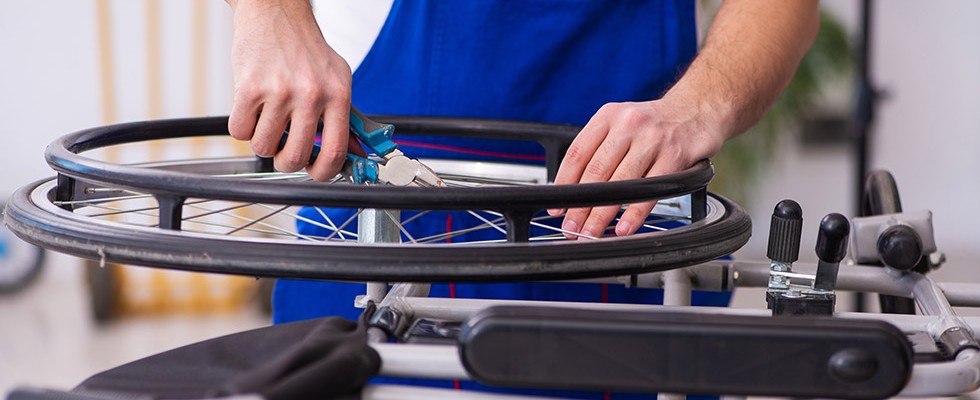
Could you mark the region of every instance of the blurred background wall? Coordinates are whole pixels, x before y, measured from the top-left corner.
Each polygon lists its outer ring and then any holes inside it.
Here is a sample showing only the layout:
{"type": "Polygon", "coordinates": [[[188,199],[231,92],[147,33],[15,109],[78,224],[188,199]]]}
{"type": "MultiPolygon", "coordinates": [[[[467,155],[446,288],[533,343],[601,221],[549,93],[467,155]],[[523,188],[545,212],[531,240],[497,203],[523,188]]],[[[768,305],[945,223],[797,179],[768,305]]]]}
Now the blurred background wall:
{"type": "Polygon", "coordinates": [[[39,0],[35,1],[5,1],[0,16],[0,111],[0,131],[14,148],[9,148],[0,165],[6,173],[0,176],[0,193],[9,193],[25,182],[51,175],[41,156],[46,144],[63,134],[104,123],[148,119],[228,114],[232,91],[228,57],[231,37],[230,13],[226,4],[218,0],[125,1],[93,0],[89,1],[39,0]]]}
{"type": "MultiPolygon", "coordinates": [[[[933,210],[937,245],[947,256],[948,264],[934,274],[935,279],[980,282],[974,266],[980,258],[980,241],[976,232],[980,219],[973,211],[980,189],[980,98],[980,27],[973,21],[980,16],[980,3],[968,1],[933,3],[900,0],[874,2],[871,52],[871,75],[874,85],[883,92],[872,126],[869,167],[890,170],[896,179],[905,210],[933,210]]],[[[752,198],[746,205],[753,217],[753,238],[740,253],[746,258],[757,259],[764,257],[770,214],[774,205],[783,198],[795,198],[804,208],[804,230],[801,260],[816,261],[813,251],[819,219],[831,212],[854,215],[854,181],[855,159],[852,147],[846,143],[806,146],[798,131],[789,131],[782,137],[771,165],[751,190],[752,198]]],[[[858,32],[860,2],[845,0],[823,0],[823,7],[842,22],[853,35],[858,32]]],[[[830,94],[835,99],[830,108],[853,107],[854,97],[830,94]]],[[[757,295],[750,299],[756,304],[764,304],[757,295]]]]}
{"type": "MultiPolygon", "coordinates": [[[[41,156],[46,143],[66,133],[106,123],[159,118],[228,114],[232,92],[228,58],[231,35],[231,12],[220,0],[4,0],[0,20],[0,134],[7,141],[0,162],[0,194],[8,194],[29,181],[51,175],[41,156]]],[[[887,95],[880,102],[874,125],[870,166],[892,170],[897,180],[906,210],[928,208],[934,212],[938,246],[947,254],[949,264],[935,274],[938,279],[980,282],[972,264],[980,258],[976,228],[980,220],[973,204],[980,195],[980,60],[980,2],[967,0],[940,2],[894,0],[876,2],[872,49],[872,78],[887,95]]],[[[154,317],[101,326],[89,322],[77,260],[55,254],[50,259],[37,286],[14,296],[0,297],[0,393],[21,382],[65,388],[102,369],[177,345],[266,323],[262,317],[213,316],[177,319],[154,317]]],[[[816,224],[829,211],[853,215],[854,155],[847,141],[808,146],[797,128],[781,134],[768,169],[745,189],[750,195],[744,203],[754,217],[754,237],[737,257],[754,260],[764,258],[769,215],[776,201],[794,198],[804,206],[805,228],[802,259],[812,261],[816,224]]],[[[338,51],[357,64],[380,25],[391,0],[374,0],[363,2],[319,1],[318,17],[338,51]]],[[[850,0],[824,0],[825,9],[841,21],[851,35],[858,31],[860,3],[850,0]]],[[[824,102],[828,109],[846,112],[853,106],[850,87],[837,85],[824,102]]],[[[739,304],[763,305],[761,294],[747,291],[738,295],[739,304]]]]}

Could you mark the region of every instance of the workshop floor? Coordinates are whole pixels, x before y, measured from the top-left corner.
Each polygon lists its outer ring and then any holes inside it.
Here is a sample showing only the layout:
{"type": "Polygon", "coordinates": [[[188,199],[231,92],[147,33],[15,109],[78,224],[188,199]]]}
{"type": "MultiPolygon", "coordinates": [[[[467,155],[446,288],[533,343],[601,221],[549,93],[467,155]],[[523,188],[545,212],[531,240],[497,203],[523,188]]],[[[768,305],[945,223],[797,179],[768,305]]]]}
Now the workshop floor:
{"type": "Polygon", "coordinates": [[[175,347],[209,338],[269,324],[269,319],[254,308],[245,311],[227,312],[214,315],[180,315],[127,317],[105,325],[97,325],[90,316],[88,288],[84,285],[83,269],[79,260],[69,256],[49,252],[45,268],[36,283],[24,291],[13,295],[0,297],[0,398],[5,398],[8,391],[16,386],[25,385],[65,390],[69,389],[87,377],[103,370],[175,347]]]}

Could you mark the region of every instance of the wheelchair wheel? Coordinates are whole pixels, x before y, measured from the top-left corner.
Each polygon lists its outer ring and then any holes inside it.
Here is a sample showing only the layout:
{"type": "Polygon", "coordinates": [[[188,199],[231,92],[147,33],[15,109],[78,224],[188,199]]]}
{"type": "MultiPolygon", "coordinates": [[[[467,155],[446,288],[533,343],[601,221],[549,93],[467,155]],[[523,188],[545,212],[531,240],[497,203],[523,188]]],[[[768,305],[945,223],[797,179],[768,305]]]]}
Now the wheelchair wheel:
{"type": "Polygon", "coordinates": [[[865,182],[863,206],[861,211],[863,216],[879,215],[884,214],[898,213],[902,212],[902,208],[899,193],[896,182],[890,172],[882,170],[876,170],[869,173],[865,182]]]}
{"type": "MultiPolygon", "coordinates": [[[[876,170],[869,173],[865,180],[864,195],[861,212],[863,216],[867,216],[898,213],[902,212],[900,197],[896,182],[890,172],[882,170],[876,170]]],[[[901,297],[879,294],[880,309],[883,313],[900,314],[915,314],[916,307],[913,300],[901,297]]]]}
{"type": "Polygon", "coordinates": [[[714,171],[707,160],[675,175],[626,181],[562,186],[547,184],[578,127],[503,121],[406,117],[376,117],[397,126],[399,135],[450,135],[538,141],[546,150],[546,165],[448,160],[426,160],[450,185],[443,188],[398,187],[382,185],[356,185],[337,179],[329,183],[313,182],[304,174],[273,173],[270,162],[252,157],[206,157],[125,165],[101,161],[81,153],[148,140],[168,141],[211,136],[227,137],[226,118],[206,118],[132,123],[88,130],[65,136],[48,147],[46,159],[58,173],[57,179],[36,182],[19,190],[5,221],[18,235],[41,246],[89,258],[113,262],[197,271],[273,277],[366,281],[497,281],[570,279],[631,274],[683,267],[729,254],[748,241],[751,221],[739,205],[705,190],[714,171]],[[559,226],[561,219],[547,216],[545,209],[617,205],[658,200],[641,233],[623,238],[608,233],[569,241],[559,226]],[[413,222],[421,215],[451,211],[461,213],[474,224],[426,236],[413,234],[413,222]],[[372,209],[376,218],[393,222],[396,243],[375,243],[361,238],[353,228],[372,209]],[[293,226],[297,219],[324,229],[328,234],[313,236],[297,232],[293,226]],[[467,240],[468,232],[494,232],[494,239],[467,240]],[[334,220],[328,210],[348,209],[350,217],[334,220]]]}
{"type": "MultiPolygon", "coordinates": [[[[0,225],[0,295],[9,294],[21,291],[35,281],[42,269],[44,258],[44,253],[43,249],[20,239],[12,234],[6,227],[0,225]]],[[[4,208],[4,204],[0,204],[0,209],[4,208]]]]}

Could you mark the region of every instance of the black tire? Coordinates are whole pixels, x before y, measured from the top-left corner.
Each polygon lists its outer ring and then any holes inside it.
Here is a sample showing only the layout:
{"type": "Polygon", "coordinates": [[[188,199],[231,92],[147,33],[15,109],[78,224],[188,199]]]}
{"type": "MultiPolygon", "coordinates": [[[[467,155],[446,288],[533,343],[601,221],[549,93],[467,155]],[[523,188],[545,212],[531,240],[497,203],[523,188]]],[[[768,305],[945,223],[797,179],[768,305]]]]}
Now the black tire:
{"type": "MultiPolygon", "coordinates": [[[[862,216],[868,216],[901,213],[902,207],[898,187],[890,172],[883,170],[874,170],[869,173],[865,180],[864,195],[861,212],[862,216]]],[[[897,314],[916,314],[916,308],[914,300],[902,297],[887,295],[878,295],[882,313],[897,314]]]]}
{"type": "MultiPolygon", "coordinates": [[[[730,254],[749,240],[750,222],[746,213],[733,202],[705,191],[714,171],[709,161],[701,161],[688,170],[669,176],[577,185],[529,185],[426,188],[233,179],[213,175],[267,172],[268,165],[253,159],[203,159],[145,165],[122,165],[95,160],[79,154],[89,150],[141,141],[206,136],[227,136],[227,117],[130,123],[87,130],[64,136],[49,146],[45,157],[59,174],[57,180],[35,183],[18,191],[5,221],[19,236],[41,246],[88,258],[155,267],[267,277],[370,281],[496,281],[572,279],[651,272],[688,266],[730,254]],[[506,218],[507,243],[482,243],[447,246],[248,240],[227,236],[202,235],[180,230],[184,198],[285,205],[412,210],[492,210],[506,218]],[[532,215],[545,209],[617,205],[670,198],[691,193],[692,210],[686,217],[690,223],[674,229],[599,240],[528,242],[532,215]],[[71,211],[81,202],[104,199],[97,189],[119,188],[157,198],[157,225],[166,229],[99,221],[71,211]]],[[[397,124],[400,134],[439,134],[538,141],[546,150],[546,172],[552,177],[562,151],[580,129],[572,126],[503,121],[409,117],[378,117],[383,121],[397,124]]]]}
{"type": "Polygon", "coordinates": [[[179,231],[108,224],[95,224],[90,219],[49,204],[37,204],[34,200],[48,197],[51,181],[39,181],[18,190],[12,198],[5,221],[10,229],[26,240],[46,248],[90,259],[105,259],[117,263],[182,270],[263,277],[355,281],[399,281],[410,282],[563,280],[653,272],[683,267],[712,260],[731,253],[746,243],[750,235],[751,222],[744,210],[729,200],[713,194],[709,196],[719,215],[690,225],[657,233],[591,241],[569,241],[545,244],[505,243],[494,245],[450,246],[370,245],[360,244],[313,244],[306,242],[265,242],[241,241],[234,238],[183,234],[179,231]]]}
{"type": "MultiPolygon", "coordinates": [[[[19,292],[30,286],[39,276],[43,268],[45,256],[44,249],[22,240],[13,234],[4,226],[0,226],[0,295],[7,295],[19,292]]],[[[0,209],[5,209],[4,205],[0,202],[0,209]]]]}
{"type": "Polygon", "coordinates": [[[868,174],[865,181],[863,206],[861,212],[862,216],[867,216],[898,213],[902,213],[902,207],[899,193],[896,182],[890,172],[883,170],[874,170],[868,174]]]}

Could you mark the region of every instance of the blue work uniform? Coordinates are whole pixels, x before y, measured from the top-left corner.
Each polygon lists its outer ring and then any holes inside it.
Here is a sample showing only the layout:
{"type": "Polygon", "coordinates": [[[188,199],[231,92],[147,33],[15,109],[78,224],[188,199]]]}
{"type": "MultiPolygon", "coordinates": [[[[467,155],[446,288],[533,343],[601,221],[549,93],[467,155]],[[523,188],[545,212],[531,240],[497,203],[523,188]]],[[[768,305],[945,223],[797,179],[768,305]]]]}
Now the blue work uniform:
{"type": "MultiPolygon", "coordinates": [[[[694,0],[476,0],[462,1],[396,0],[375,44],[353,76],[353,103],[366,113],[382,114],[490,118],[584,125],[602,105],[609,102],[644,101],[661,97],[695,56],[697,42],[694,0]]],[[[662,290],[628,289],[621,286],[577,283],[510,283],[502,284],[434,284],[430,295],[442,297],[662,303],[662,290]]],[[[329,315],[355,318],[360,311],[353,307],[354,296],[364,293],[364,284],[286,280],[278,281],[274,294],[274,321],[278,323],[329,315]]],[[[542,165],[543,149],[535,142],[438,137],[401,137],[394,136],[403,152],[411,157],[489,160],[542,165]]],[[[411,228],[431,235],[468,224],[466,213],[434,212],[411,228]]],[[[729,293],[695,293],[695,303],[727,305],[729,293]]],[[[298,226],[300,233],[326,236],[324,229],[301,221],[298,226]]],[[[302,215],[313,220],[322,220],[317,210],[305,209],[302,215]]],[[[343,221],[346,210],[327,210],[335,220],[343,221]]]]}

